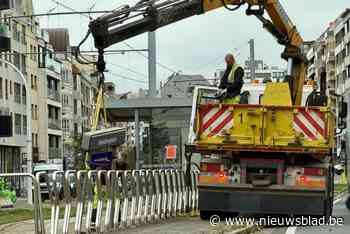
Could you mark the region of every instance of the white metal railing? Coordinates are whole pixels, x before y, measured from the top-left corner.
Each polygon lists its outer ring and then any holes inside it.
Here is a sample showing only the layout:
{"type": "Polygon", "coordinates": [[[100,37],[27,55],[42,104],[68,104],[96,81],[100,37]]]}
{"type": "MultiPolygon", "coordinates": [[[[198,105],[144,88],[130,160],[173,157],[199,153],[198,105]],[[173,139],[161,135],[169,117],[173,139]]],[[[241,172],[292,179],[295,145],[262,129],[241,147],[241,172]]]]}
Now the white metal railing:
{"type": "Polygon", "coordinates": [[[37,174],[37,177],[31,174],[27,173],[6,173],[4,174],[0,174],[0,178],[8,178],[15,177],[31,179],[33,184],[33,189],[34,187],[33,194],[34,214],[35,233],[38,234],[45,234],[46,232],[45,228],[43,212],[41,200],[40,189],[39,179],[40,173],[37,174]]]}
{"type": "Polygon", "coordinates": [[[181,170],[157,170],[97,171],[57,171],[53,173],[52,180],[48,180],[48,175],[44,172],[37,173],[36,177],[29,174],[0,174],[0,177],[19,176],[24,176],[31,177],[34,183],[35,225],[35,229],[36,233],[44,234],[46,232],[42,209],[39,181],[44,177],[48,187],[51,209],[51,220],[49,229],[51,234],[62,233],[66,234],[73,231],[78,234],[83,232],[89,233],[93,230],[99,233],[107,233],[116,231],[122,228],[127,228],[135,225],[137,226],[148,223],[155,223],[165,219],[182,215],[188,212],[196,213],[198,210],[198,191],[197,187],[198,179],[198,172],[191,172],[189,178],[185,178],[185,173],[181,170]],[[65,210],[63,220],[60,220],[59,215],[61,210],[65,210]],[[75,204],[76,210],[75,215],[72,211],[75,204]],[[70,225],[72,220],[75,225],[70,225]]]}
{"type": "Polygon", "coordinates": [[[48,121],[48,128],[52,129],[61,130],[61,121],[62,120],[58,119],[49,118],[48,121]]]}
{"type": "Polygon", "coordinates": [[[57,90],[52,89],[48,89],[47,91],[48,95],[48,98],[53,100],[56,101],[60,102],[60,92],[57,90]]]}

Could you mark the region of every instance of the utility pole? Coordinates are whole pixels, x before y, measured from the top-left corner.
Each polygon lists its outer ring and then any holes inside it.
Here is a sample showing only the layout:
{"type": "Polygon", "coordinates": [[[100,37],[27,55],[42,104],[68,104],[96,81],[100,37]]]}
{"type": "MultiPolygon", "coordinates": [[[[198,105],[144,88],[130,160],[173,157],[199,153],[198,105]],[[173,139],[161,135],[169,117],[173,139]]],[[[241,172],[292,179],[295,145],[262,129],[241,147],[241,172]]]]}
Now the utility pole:
{"type": "Polygon", "coordinates": [[[250,50],[250,66],[251,80],[255,80],[256,77],[255,72],[255,50],[254,39],[250,39],[252,40],[249,40],[250,50]]]}
{"type": "Polygon", "coordinates": [[[148,33],[148,74],[149,78],[148,96],[149,98],[156,97],[157,92],[156,87],[156,81],[157,83],[156,74],[156,32],[154,31],[148,33]]]}

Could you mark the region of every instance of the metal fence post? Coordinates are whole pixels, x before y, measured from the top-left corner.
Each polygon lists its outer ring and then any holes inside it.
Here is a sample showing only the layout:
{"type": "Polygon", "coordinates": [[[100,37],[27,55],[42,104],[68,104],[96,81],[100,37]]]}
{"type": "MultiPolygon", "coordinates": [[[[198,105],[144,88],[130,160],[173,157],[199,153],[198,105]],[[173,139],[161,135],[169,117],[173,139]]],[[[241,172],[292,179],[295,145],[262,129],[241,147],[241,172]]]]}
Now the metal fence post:
{"type": "Polygon", "coordinates": [[[88,180],[88,173],[86,170],[82,170],[77,172],[76,190],[77,202],[75,225],[74,229],[76,234],[80,234],[81,232],[83,215],[83,211],[85,200],[86,195],[87,197],[86,191],[88,180]]]}
{"type": "Polygon", "coordinates": [[[0,177],[8,178],[13,177],[26,177],[30,179],[32,179],[34,190],[33,198],[34,202],[34,213],[35,233],[38,234],[45,234],[46,232],[44,220],[43,215],[41,200],[40,191],[40,184],[38,178],[33,175],[29,173],[2,173],[4,174],[0,174],[0,177]]]}
{"type": "Polygon", "coordinates": [[[69,232],[69,226],[71,210],[72,194],[71,195],[72,192],[70,186],[70,179],[72,178],[71,175],[73,175],[76,182],[76,175],[75,171],[69,170],[65,172],[65,174],[63,188],[64,195],[65,209],[63,227],[63,232],[64,234],[68,234],[69,232]]]}

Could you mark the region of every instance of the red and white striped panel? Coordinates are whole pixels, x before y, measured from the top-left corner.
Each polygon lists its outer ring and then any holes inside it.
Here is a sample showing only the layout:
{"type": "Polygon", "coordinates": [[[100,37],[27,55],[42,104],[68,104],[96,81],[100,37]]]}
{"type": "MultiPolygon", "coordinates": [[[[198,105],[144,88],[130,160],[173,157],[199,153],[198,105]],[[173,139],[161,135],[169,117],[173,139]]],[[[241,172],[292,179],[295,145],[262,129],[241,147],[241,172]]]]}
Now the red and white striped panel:
{"type": "Polygon", "coordinates": [[[218,134],[224,130],[227,130],[233,127],[233,116],[232,112],[229,111],[228,107],[221,107],[223,108],[215,107],[209,107],[202,110],[201,132],[203,136],[204,135],[208,137],[212,137],[218,134]]]}
{"type": "Polygon", "coordinates": [[[307,139],[311,141],[314,140],[318,140],[325,139],[326,135],[326,125],[324,117],[321,112],[313,110],[307,110],[309,111],[302,110],[298,110],[298,112],[294,117],[293,125],[295,130],[296,131],[303,134],[307,139]]]}

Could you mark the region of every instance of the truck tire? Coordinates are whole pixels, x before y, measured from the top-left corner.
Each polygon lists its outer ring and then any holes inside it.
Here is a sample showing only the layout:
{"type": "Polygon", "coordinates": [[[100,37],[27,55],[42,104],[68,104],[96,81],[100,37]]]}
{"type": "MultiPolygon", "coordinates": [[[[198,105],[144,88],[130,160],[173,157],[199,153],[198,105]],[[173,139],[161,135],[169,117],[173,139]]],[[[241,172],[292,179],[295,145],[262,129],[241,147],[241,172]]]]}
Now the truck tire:
{"type": "Polygon", "coordinates": [[[346,202],[346,206],[349,211],[350,209],[350,194],[347,198],[345,204],[346,202]]]}
{"type": "Polygon", "coordinates": [[[210,218],[213,214],[214,213],[210,211],[206,211],[200,210],[200,216],[201,220],[209,220],[210,218]]]}
{"type": "Polygon", "coordinates": [[[334,172],[333,167],[330,167],[329,170],[329,174],[327,186],[327,194],[325,202],[325,206],[324,215],[327,221],[331,217],[333,210],[334,189],[334,172]]]}

